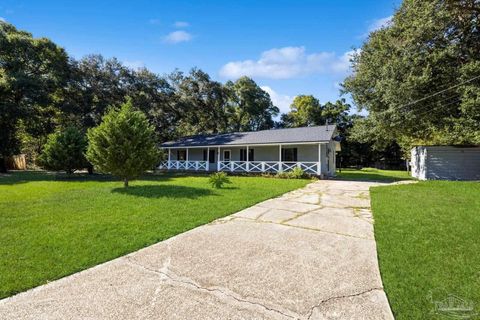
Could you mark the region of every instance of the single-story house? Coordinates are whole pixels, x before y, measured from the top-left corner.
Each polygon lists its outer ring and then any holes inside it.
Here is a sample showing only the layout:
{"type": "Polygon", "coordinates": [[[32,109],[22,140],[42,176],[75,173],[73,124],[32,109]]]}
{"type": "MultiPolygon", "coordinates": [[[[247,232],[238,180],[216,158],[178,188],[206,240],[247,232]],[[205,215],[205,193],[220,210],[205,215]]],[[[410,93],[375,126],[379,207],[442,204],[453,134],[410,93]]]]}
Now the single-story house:
{"type": "Polygon", "coordinates": [[[297,167],[301,168],[304,172],[320,176],[335,176],[336,151],[340,151],[340,145],[335,125],[328,126],[321,126],[294,128],[265,130],[252,132],[240,132],[210,135],[200,135],[185,137],[175,141],[171,141],[161,144],[161,148],[167,151],[168,159],[160,164],[159,168],[169,170],[192,170],[240,172],[250,172],[255,173],[270,172],[274,173],[290,171],[297,167]]]}
{"type": "Polygon", "coordinates": [[[480,146],[416,146],[411,151],[411,175],[421,180],[480,180],[480,146]]]}

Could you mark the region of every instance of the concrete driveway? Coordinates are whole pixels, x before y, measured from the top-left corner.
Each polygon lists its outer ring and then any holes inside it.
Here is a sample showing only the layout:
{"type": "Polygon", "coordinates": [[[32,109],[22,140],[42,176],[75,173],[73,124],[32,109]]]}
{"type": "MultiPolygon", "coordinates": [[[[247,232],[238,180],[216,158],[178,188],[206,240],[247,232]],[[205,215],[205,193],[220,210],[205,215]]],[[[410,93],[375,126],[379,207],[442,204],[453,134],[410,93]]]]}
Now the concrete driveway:
{"type": "Polygon", "coordinates": [[[325,180],[312,183],[304,188],[261,203],[242,211],[128,255],[4,300],[0,300],[0,319],[291,319],[393,319],[382,285],[378,267],[368,190],[375,183],[325,180]]]}

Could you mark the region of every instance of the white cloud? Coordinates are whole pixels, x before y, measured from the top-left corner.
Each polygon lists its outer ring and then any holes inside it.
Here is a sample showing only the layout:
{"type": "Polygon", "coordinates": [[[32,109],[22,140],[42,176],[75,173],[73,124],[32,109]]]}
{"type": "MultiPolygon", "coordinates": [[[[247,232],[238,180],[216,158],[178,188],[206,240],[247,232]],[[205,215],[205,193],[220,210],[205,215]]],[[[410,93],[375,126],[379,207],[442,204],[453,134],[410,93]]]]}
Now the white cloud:
{"type": "Polygon", "coordinates": [[[391,23],[393,16],[387,16],[389,17],[380,18],[373,21],[371,23],[368,28],[368,31],[369,33],[383,28],[388,26],[391,23]]]}
{"type": "Polygon", "coordinates": [[[139,60],[135,60],[137,61],[123,61],[123,64],[129,68],[137,70],[138,69],[144,68],[145,66],[144,62],[139,60]]]}
{"type": "Polygon", "coordinates": [[[247,60],[230,62],[224,65],[219,72],[221,76],[227,78],[237,78],[245,75],[247,76],[268,78],[275,79],[287,79],[310,74],[326,73],[335,74],[343,74],[349,71],[349,58],[352,52],[350,51],[338,56],[333,52],[320,52],[307,54],[305,47],[301,47],[291,47],[275,48],[263,52],[258,60],[247,60]]]}
{"type": "Polygon", "coordinates": [[[280,109],[280,113],[286,113],[290,111],[290,106],[293,101],[294,97],[286,95],[280,94],[273,90],[271,87],[267,86],[261,86],[261,89],[265,91],[269,94],[272,101],[274,105],[278,107],[280,109]]]}
{"type": "Polygon", "coordinates": [[[191,25],[187,22],[183,21],[177,21],[174,23],[174,27],[179,28],[185,28],[190,26],[191,25]]]}
{"type": "Polygon", "coordinates": [[[182,42],[187,42],[191,40],[192,39],[192,35],[190,33],[180,30],[179,31],[175,31],[170,33],[164,37],[164,42],[174,44],[182,42]]]}
{"type": "Polygon", "coordinates": [[[350,70],[351,64],[351,60],[355,54],[360,53],[360,49],[354,49],[356,50],[351,50],[346,52],[341,56],[336,59],[335,60],[332,64],[331,67],[333,71],[338,73],[347,74],[350,70]]]}

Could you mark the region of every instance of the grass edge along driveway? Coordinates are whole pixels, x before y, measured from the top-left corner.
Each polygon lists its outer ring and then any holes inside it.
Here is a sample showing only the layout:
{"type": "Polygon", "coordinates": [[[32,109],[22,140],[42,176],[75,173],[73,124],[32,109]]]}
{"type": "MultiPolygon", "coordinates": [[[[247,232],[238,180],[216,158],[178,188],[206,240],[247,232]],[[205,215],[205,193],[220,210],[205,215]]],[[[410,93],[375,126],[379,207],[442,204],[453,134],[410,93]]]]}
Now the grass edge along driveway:
{"type": "Polygon", "coordinates": [[[435,309],[435,302],[442,302],[447,300],[449,296],[454,296],[473,306],[474,310],[459,313],[464,315],[477,315],[466,319],[480,319],[480,182],[424,181],[413,184],[376,187],[370,189],[379,264],[384,288],[396,319],[444,319],[445,311],[435,309]]]}
{"type": "Polygon", "coordinates": [[[254,204],[306,185],[311,180],[288,180],[260,177],[229,177],[232,183],[223,189],[212,189],[208,184],[208,176],[170,175],[148,176],[133,182],[128,189],[124,189],[121,182],[106,176],[83,176],[73,179],[58,179],[56,175],[39,172],[17,172],[0,178],[0,265],[0,298],[4,298],[25,290],[88,268],[137,250],[238,211],[254,204]]]}

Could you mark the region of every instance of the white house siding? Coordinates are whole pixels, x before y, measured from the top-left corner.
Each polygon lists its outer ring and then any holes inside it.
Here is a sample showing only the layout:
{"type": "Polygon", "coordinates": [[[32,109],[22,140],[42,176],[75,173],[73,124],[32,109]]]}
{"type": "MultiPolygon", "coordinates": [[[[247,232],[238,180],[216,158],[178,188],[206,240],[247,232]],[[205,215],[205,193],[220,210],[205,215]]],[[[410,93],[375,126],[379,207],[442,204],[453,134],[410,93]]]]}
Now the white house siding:
{"type": "Polygon", "coordinates": [[[473,147],[433,146],[423,146],[412,149],[412,176],[416,177],[421,180],[480,180],[480,147],[473,147]]]}
{"type": "MultiPolygon", "coordinates": [[[[282,145],[282,149],[293,148],[297,148],[297,161],[304,163],[318,163],[319,147],[318,143],[312,144],[292,144],[282,145]]],[[[335,141],[321,144],[321,173],[330,176],[335,175],[335,141]]],[[[249,161],[279,162],[279,145],[249,145],[248,149],[254,149],[254,158],[249,161]]],[[[230,150],[230,161],[240,161],[240,149],[246,149],[246,146],[222,146],[220,149],[220,161],[224,161],[224,150],[230,150]]],[[[204,151],[208,148],[198,147],[188,148],[188,160],[191,161],[204,161],[204,151]]],[[[217,170],[217,158],[219,147],[213,146],[209,149],[216,152],[212,163],[209,164],[209,170],[213,171],[217,170]]],[[[177,150],[186,150],[187,148],[171,148],[170,160],[177,161],[177,150]]],[[[173,169],[177,167],[175,165],[173,169]]]]}
{"type": "MultiPolygon", "coordinates": [[[[282,149],[291,148],[297,148],[297,160],[305,162],[318,162],[318,144],[314,145],[288,145],[282,146],[282,149]]],[[[254,161],[279,161],[279,146],[255,146],[253,145],[248,148],[254,150],[254,161]]],[[[220,160],[224,161],[224,150],[231,150],[231,161],[240,161],[240,149],[246,149],[246,147],[229,146],[220,147],[220,160]]],[[[322,149],[322,171],[327,173],[327,164],[326,160],[327,146],[333,151],[330,153],[331,163],[334,163],[334,144],[323,144],[322,149]]],[[[204,148],[190,148],[188,151],[188,159],[191,161],[203,161],[203,152],[204,148]]],[[[171,160],[177,160],[177,150],[186,150],[186,148],[180,148],[176,149],[174,147],[171,151],[171,160]]],[[[218,147],[212,147],[209,149],[218,152],[218,147]]]]}

